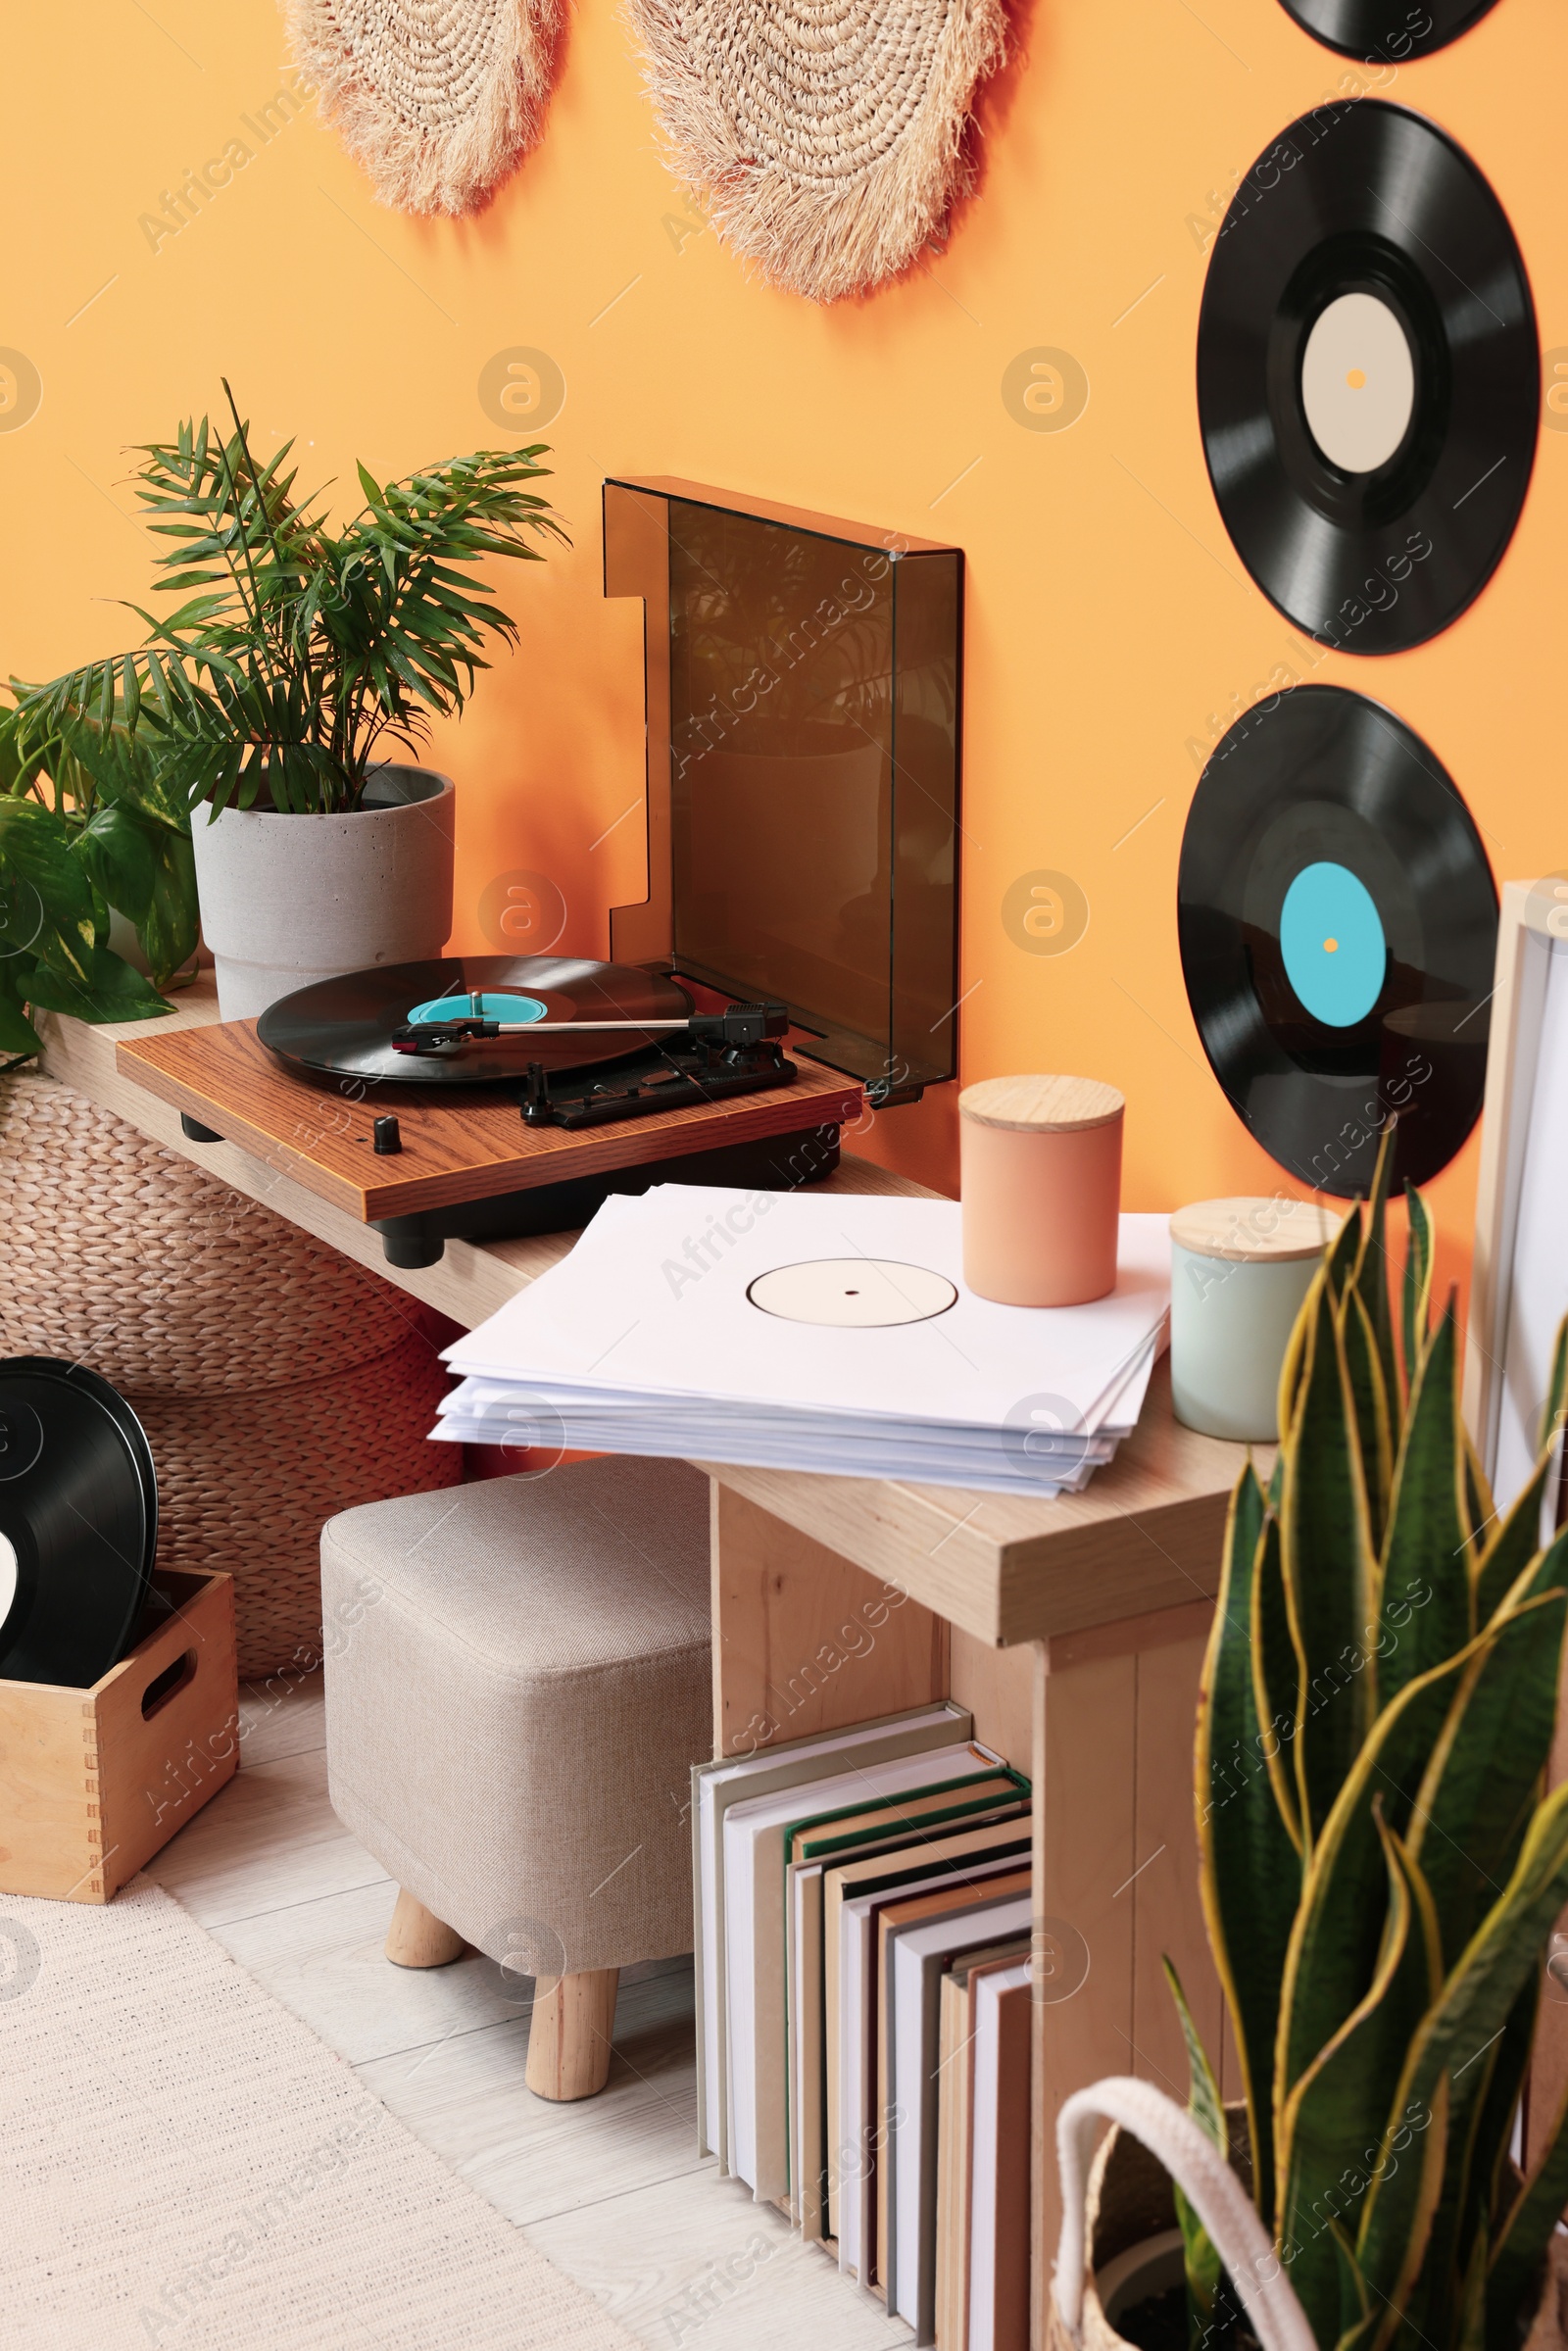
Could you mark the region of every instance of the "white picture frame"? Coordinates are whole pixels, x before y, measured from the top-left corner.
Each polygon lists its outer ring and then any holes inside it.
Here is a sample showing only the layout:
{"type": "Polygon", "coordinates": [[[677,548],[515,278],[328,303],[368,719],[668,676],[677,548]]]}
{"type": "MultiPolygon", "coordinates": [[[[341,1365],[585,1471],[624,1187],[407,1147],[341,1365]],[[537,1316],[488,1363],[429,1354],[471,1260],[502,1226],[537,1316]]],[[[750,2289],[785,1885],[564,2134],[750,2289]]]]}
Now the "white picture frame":
{"type": "Polygon", "coordinates": [[[1508,1506],[1533,1465],[1555,1330],[1568,1307],[1568,871],[1534,882],[1503,885],[1494,988],[1463,1396],[1466,1422],[1500,1507],[1508,1506]]]}

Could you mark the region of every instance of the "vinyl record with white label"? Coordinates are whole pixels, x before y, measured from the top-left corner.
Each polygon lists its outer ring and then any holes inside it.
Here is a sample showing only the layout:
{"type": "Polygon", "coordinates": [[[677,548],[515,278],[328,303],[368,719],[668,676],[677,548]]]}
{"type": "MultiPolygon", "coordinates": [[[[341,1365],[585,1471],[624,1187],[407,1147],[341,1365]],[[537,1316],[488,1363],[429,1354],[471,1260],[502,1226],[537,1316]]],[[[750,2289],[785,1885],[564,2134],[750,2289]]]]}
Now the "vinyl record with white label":
{"type": "Polygon", "coordinates": [[[1204,452],[1216,499],[1236,550],[1265,596],[1305,632],[1349,654],[1384,655],[1416,646],[1444,630],[1479,593],[1504,553],[1524,501],[1538,437],[1541,364],[1533,303],[1522,258],[1498,199],[1469,157],[1432,122],[1399,107],[1365,99],[1327,105],[1292,123],[1242,181],[1212,249],[1198,338],[1198,394],[1204,452]]]}
{"type": "Polygon", "coordinates": [[[1243,716],[1220,742],[1201,776],[1184,833],[1178,884],[1179,942],[1189,1000],[1210,1065],[1237,1113],[1271,1156],[1298,1181],[1342,1198],[1368,1192],[1383,1132],[1394,1122],[1394,1183],[1425,1183],[1450,1160],[1470,1133],[1482,1106],[1497,921],[1497,896],[1480,835],[1456,788],[1435,756],[1402,720],[1369,699],[1335,686],[1292,689],[1243,716]]]}
{"type": "Polygon", "coordinates": [[[1385,61],[1396,67],[1436,52],[1464,33],[1495,5],[1495,0],[1424,0],[1416,7],[1408,0],[1282,0],[1287,12],[1307,31],[1326,46],[1368,63],[1385,61]]]}

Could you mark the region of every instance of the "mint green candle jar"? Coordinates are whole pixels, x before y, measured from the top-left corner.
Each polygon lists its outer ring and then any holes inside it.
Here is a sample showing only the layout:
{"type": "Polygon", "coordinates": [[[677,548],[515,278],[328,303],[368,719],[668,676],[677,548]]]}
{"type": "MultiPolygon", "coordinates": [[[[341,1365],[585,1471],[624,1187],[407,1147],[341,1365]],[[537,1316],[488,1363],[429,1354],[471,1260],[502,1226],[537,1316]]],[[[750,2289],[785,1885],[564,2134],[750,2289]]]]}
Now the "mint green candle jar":
{"type": "Polygon", "coordinates": [[[1290,1335],[1326,1247],[1337,1235],[1344,1214],[1314,1202],[1285,1198],[1243,1198],[1204,1200],[1171,1216],[1172,1263],[1170,1348],[1173,1408],[1179,1420],[1198,1432],[1241,1442],[1278,1441],[1278,1387],[1290,1335]]]}

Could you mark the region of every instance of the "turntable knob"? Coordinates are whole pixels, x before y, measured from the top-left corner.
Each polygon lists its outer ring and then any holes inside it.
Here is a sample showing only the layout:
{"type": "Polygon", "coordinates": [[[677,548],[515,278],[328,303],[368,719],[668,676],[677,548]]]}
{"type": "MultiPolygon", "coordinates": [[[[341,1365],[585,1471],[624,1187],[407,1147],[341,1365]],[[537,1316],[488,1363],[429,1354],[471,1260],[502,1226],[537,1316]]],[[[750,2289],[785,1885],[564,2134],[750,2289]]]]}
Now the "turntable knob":
{"type": "Polygon", "coordinates": [[[396,1115],[377,1116],[373,1123],[373,1149],[376,1154],[383,1155],[402,1151],[402,1142],[399,1121],[396,1115]]]}

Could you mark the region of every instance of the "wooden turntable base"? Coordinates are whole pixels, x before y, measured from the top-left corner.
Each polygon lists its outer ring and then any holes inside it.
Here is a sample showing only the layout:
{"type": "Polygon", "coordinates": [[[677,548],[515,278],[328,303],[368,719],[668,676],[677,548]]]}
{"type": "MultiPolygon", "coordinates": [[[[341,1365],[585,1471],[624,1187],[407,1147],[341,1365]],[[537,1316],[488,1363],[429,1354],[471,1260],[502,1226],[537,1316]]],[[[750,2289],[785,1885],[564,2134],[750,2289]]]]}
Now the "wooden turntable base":
{"type": "Polygon", "coordinates": [[[575,1131],[524,1125],[516,1102],[480,1087],[426,1093],[386,1083],[368,1090],[357,1079],[309,1082],[288,1072],[258,1040],[255,1021],[243,1021],[150,1033],[119,1043],[116,1065],[126,1078],[364,1223],[379,1223],[677,1157],[858,1121],[863,1093],[854,1080],[805,1063],[787,1086],[575,1131]],[[385,1156],[373,1152],[372,1119],[389,1112],[398,1117],[403,1149],[385,1156]]]}

